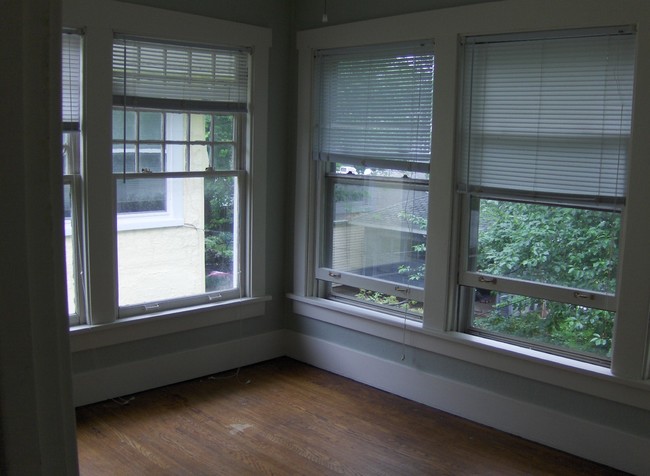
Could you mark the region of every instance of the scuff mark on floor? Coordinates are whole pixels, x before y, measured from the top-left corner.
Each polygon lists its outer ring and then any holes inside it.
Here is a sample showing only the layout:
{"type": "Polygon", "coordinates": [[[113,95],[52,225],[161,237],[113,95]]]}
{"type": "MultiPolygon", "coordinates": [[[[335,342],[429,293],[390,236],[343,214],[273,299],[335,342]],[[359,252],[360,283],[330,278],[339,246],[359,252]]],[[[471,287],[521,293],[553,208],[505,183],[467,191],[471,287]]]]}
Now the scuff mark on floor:
{"type": "Polygon", "coordinates": [[[250,424],[241,423],[239,424],[233,424],[229,425],[230,431],[229,433],[232,435],[243,433],[245,429],[251,428],[254,426],[250,424]]]}

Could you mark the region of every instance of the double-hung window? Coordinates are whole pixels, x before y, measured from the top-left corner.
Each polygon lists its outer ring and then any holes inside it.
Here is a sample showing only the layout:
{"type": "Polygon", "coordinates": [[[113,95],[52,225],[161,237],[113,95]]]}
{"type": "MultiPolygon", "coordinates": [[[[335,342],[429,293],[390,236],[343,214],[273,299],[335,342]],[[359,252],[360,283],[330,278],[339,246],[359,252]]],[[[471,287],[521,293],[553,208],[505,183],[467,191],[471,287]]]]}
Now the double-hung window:
{"type": "Polygon", "coordinates": [[[116,36],[113,45],[113,105],[112,170],[114,175],[118,262],[118,300],[121,316],[126,316],[241,296],[242,253],[246,174],[244,146],[247,128],[249,51],[242,49],[218,48],[130,37],[116,36]]]}
{"type": "Polygon", "coordinates": [[[621,212],[625,204],[627,157],[630,132],[634,57],[634,33],[627,28],[465,38],[459,185],[463,214],[463,241],[459,276],[460,315],[468,332],[607,364],[615,318],[621,212]]]}
{"type": "Polygon", "coordinates": [[[80,291],[83,287],[83,280],[81,252],[81,192],[81,92],[82,36],[77,32],[67,31],[62,34],[62,102],[61,106],[62,116],[62,148],[64,196],[64,212],[65,248],[68,306],[68,312],[71,324],[82,324],[84,314],[83,295],[80,291]]]}
{"type": "Polygon", "coordinates": [[[316,275],[319,296],[368,306],[376,306],[420,319],[423,312],[429,169],[431,150],[434,58],[432,41],[423,42],[318,51],[315,58],[314,92],[313,157],[317,163],[320,213],[316,275]]]}

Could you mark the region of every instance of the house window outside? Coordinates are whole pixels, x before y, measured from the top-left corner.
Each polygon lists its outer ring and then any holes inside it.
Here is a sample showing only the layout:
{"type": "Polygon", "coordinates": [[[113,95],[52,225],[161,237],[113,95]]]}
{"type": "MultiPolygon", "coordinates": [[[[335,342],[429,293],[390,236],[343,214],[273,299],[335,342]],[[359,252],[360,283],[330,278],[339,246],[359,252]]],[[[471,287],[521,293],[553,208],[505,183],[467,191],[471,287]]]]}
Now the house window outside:
{"type": "Polygon", "coordinates": [[[119,37],[114,41],[113,58],[113,163],[118,231],[118,272],[120,317],[236,297],[241,295],[241,263],[243,204],[246,173],[243,154],[243,141],[246,136],[248,51],[224,50],[119,37]]]}
{"type": "Polygon", "coordinates": [[[627,150],[630,132],[634,53],[634,34],[628,30],[614,29],[610,31],[589,30],[561,33],[468,38],[465,45],[462,135],[459,188],[464,214],[464,231],[459,279],[460,314],[469,333],[608,365],[615,316],[620,222],[625,200],[627,150]]]}
{"type": "Polygon", "coordinates": [[[423,313],[429,166],[431,154],[433,78],[433,45],[429,42],[320,51],[316,56],[315,90],[314,145],[313,155],[319,171],[320,205],[321,215],[318,265],[316,275],[321,296],[374,307],[420,319],[423,313]]]}

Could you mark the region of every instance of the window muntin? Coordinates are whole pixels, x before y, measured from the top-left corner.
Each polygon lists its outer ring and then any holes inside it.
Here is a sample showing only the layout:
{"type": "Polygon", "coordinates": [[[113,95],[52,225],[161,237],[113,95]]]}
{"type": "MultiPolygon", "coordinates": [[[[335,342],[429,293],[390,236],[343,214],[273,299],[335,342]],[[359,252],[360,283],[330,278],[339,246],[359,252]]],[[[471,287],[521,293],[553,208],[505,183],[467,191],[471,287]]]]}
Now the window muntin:
{"type": "Polygon", "coordinates": [[[243,142],[247,117],[247,78],[248,56],[246,51],[214,49],[119,37],[114,42],[113,170],[116,194],[118,271],[118,303],[121,317],[241,296],[244,203],[246,176],[243,142]]]}
{"type": "Polygon", "coordinates": [[[430,42],[319,51],[316,56],[315,99],[317,113],[314,119],[313,157],[318,161],[321,213],[321,227],[319,259],[316,275],[320,295],[334,299],[342,299],[360,305],[381,306],[384,311],[394,311],[421,319],[424,299],[424,270],[428,208],[428,176],[431,147],[433,95],[433,48],[430,42]]]}
{"type": "Polygon", "coordinates": [[[634,35],[618,29],[610,32],[590,31],[534,35],[524,38],[509,36],[470,39],[466,45],[459,189],[463,205],[465,233],[459,278],[461,302],[460,314],[465,320],[468,332],[541,347],[550,352],[606,363],[611,347],[616,295],[620,214],[625,201],[625,175],[630,129],[634,47],[634,35]]]}

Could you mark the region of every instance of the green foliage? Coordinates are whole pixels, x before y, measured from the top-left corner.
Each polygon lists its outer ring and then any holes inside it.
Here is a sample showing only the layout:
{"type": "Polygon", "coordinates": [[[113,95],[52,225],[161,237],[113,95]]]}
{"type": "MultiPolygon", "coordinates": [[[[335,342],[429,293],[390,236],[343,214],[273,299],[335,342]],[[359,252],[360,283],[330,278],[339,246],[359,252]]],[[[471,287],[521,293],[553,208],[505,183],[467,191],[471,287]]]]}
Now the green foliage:
{"type": "MultiPolygon", "coordinates": [[[[556,207],[490,200],[482,200],[480,204],[480,216],[476,270],[483,273],[611,293],[615,293],[618,253],[617,242],[621,218],[618,213],[571,208],[556,207]]],[[[611,312],[579,306],[553,302],[523,296],[501,295],[488,312],[475,314],[474,323],[476,327],[508,335],[606,356],[610,352],[614,318],[611,312]]],[[[496,300],[497,296],[494,292],[491,299],[496,300]]]]}
{"type": "Polygon", "coordinates": [[[491,200],[482,200],[480,206],[479,241],[476,269],[485,273],[591,290],[614,293],[616,284],[616,269],[618,256],[617,241],[620,219],[619,213],[572,208],[557,207],[491,200]]]}
{"type": "MultiPolygon", "coordinates": [[[[234,236],[235,180],[231,177],[204,178],[205,247],[205,262],[207,274],[216,271],[230,275],[234,272],[233,268],[234,246],[234,236]]],[[[232,141],[234,134],[234,117],[230,115],[216,115],[212,116],[205,116],[205,134],[206,140],[210,140],[211,128],[214,135],[214,141],[232,141]]],[[[221,145],[217,144],[212,152],[214,165],[217,170],[227,170],[233,167],[233,150],[230,144],[221,145]]],[[[210,276],[206,278],[206,288],[211,290],[219,279],[210,276]]]]}
{"type": "Polygon", "coordinates": [[[416,314],[423,314],[422,303],[416,301],[399,299],[396,296],[384,294],[379,292],[362,289],[359,289],[359,292],[354,296],[358,299],[380,305],[382,305],[404,310],[416,314]]]}
{"type": "MultiPolygon", "coordinates": [[[[409,281],[420,281],[424,279],[425,271],[425,264],[423,264],[413,267],[409,265],[403,265],[399,267],[398,272],[401,274],[407,274],[409,281]]],[[[427,230],[427,218],[414,215],[414,214],[401,211],[399,214],[399,218],[422,230],[427,230]]],[[[421,254],[425,254],[426,250],[426,241],[421,242],[412,246],[412,250],[416,253],[421,254]]],[[[426,240],[425,236],[422,240],[426,240]]]]}

